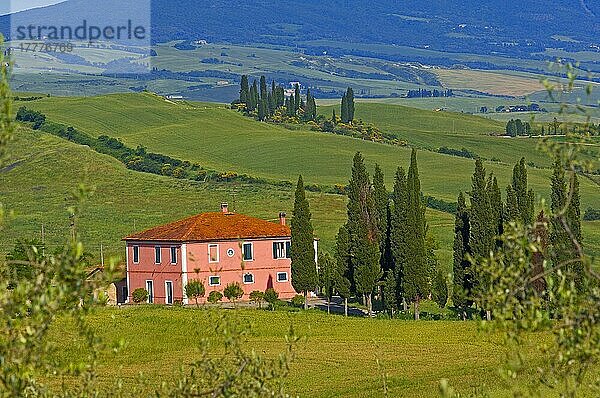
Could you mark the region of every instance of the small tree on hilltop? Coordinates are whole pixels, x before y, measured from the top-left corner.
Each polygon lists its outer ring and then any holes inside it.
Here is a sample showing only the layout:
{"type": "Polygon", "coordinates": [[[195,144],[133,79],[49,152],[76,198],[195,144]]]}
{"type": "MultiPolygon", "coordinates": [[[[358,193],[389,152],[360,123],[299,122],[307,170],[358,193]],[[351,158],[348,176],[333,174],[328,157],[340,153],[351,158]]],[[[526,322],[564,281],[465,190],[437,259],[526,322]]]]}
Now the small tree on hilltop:
{"type": "Polygon", "coordinates": [[[196,306],[199,307],[198,299],[205,296],[205,288],[203,284],[198,280],[190,280],[185,287],[185,292],[187,297],[195,300],[196,306]]]}
{"type": "Polygon", "coordinates": [[[249,296],[250,300],[258,305],[259,309],[263,308],[262,307],[262,302],[264,299],[264,293],[260,291],[256,290],[254,291],[252,291],[249,296]]]}
{"type": "Polygon", "coordinates": [[[219,291],[211,291],[208,296],[208,299],[209,303],[214,304],[216,304],[223,299],[223,294],[219,291]]]}
{"type": "Polygon", "coordinates": [[[234,303],[235,307],[238,300],[242,298],[244,293],[242,288],[238,282],[234,282],[227,285],[224,290],[224,296],[230,301],[234,303]]]}

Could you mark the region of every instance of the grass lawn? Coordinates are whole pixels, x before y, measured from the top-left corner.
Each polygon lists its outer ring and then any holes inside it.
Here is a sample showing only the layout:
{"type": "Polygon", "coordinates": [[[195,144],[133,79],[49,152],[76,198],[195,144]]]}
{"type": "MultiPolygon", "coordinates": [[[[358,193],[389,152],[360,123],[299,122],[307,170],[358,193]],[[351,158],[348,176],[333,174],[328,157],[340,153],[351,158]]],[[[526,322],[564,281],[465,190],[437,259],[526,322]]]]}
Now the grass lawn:
{"type": "MultiPolygon", "coordinates": [[[[284,337],[292,323],[297,335],[306,338],[298,344],[290,375],[286,382],[288,393],[314,397],[361,397],[382,396],[382,373],[386,374],[390,397],[436,397],[439,379],[446,378],[460,391],[468,393],[475,388],[484,388],[493,396],[508,396],[506,388],[499,379],[496,372],[504,355],[503,343],[499,336],[479,332],[477,322],[426,321],[407,321],[357,318],[345,318],[314,311],[290,313],[252,310],[235,310],[235,315],[242,324],[251,324],[250,332],[244,337],[248,350],[252,349],[269,357],[274,357],[284,349],[284,337]],[[383,370],[378,369],[376,358],[380,360],[383,370]]],[[[175,378],[181,368],[199,357],[197,348],[200,338],[213,338],[210,320],[210,311],[204,310],[144,306],[101,309],[91,317],[91,325],[108,341],[125,340],[126,345],[122,352],[100,356],[99,381],[109,385],[121,377],[127,386],[140,372],[152,387],[175,378]]],[[[55,356],[61,361],[85,355],[80,339],[75,334],[69,321],[60,318],[50,331],[50,341],[61,342],[55,356]]],[[[524,351],[536,361],[540,359],[533,346],[527,346],[524,351]]],[[[532,336],[532,341],[546,338],[543,336],[532,336]]]]}

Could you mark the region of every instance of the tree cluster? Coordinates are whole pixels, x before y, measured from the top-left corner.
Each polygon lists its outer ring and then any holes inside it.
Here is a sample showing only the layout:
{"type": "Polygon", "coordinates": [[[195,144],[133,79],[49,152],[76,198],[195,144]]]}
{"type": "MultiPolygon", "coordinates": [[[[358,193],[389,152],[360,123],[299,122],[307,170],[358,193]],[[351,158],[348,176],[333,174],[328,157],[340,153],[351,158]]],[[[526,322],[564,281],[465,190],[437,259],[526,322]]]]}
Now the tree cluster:
{"type": "Polygon", "coordinates": [[[354,93],[352,88],[348,87],[347,91],[343,96],[341,102],[341,121],[344,123],[352,123],[354,119],[355,115],[355,110],[354,93]]]}
{"type": "Polygon", "coordinates": [[[450,97],[454,96],[452,89],[442,90],[433,89],[435,90],[419,89],[416,90],[408,90],[407,94],[407,98],[425,98],[450,97]]]}
{"type": "Polygon", "coordinates": [[[306,101],[302,96],[300,87],[296,83],[293,95],[287,95],[283,87],[272,81],[268,88],[265,76],[261,76],[258,84],[255,79],[251,86],[249,83],[248,75],[243,75],[241,79],[239,99],[232,104],[248,114],[255,116],[258,120],[263,121],[271,119],[278,113],[290,117],[298,117],[305,121],[315,120],[317,116],[317,108],[315,99],[308,88],[306,95],[306,101]]]}
{"type": "Polygon", "coordinates": [[[531,126],[529,122],[524,122],[519,119],[514,120],[512,119],[507,122],[505,131],[507,135],[511,137],[524,136],[528,136],[532,135],[532,131],[531,126]]]}

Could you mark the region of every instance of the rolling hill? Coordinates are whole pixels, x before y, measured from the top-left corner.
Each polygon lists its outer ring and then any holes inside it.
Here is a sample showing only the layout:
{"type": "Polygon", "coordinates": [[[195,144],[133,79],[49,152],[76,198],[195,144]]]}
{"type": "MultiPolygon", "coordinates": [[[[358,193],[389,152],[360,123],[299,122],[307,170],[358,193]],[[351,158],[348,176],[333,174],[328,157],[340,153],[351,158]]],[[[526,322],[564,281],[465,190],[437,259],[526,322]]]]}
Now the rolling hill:
{"type": "MultiPolygon", "coordinates": [[[[46,25],[50,23],[72,23],[74,17],[85,17],[90,20],[117,10],[124,15],[139,16],[140,7],[151,7],[153,41],[158,42],[205,39],[211,41],[241,43],[257,43],[287,45],[327,38],[335,41],[374,44],[380,43],[429,48],[451,52],[467,52],[483,54],[503,54],[532,57],[550,47],[573,49],[587,49],[590,44],[598,44],[600,6],[596,2],[585,0],[574,2],[566,0],[532,0],[518,5],[487,0],[471,0],[459,2],[406,0],[401,2],[390,0],[363,2],[355,0],[308,0],[301,2],[286,0],[244,0],[233,3],[223,0],[154,0],[141,4],[131,1],[111,0],[103,2],[103,8],[94,7],[92,0],[71,0],[57,5],[15,14],[13,23],[25,22],[46,25]]],[[[6,31],[9,21],[7,16],[0,19],[0,26],[6,31]]]]}
{"type": "MultiPolygon", "coordinates": [[[[300,173],[308,183],[322,185],[347,184],[352,156],[358,151],[362,152],[370,169],[379,162],[390,187],[396,167],[408,165],[410,149],[375,143],[346,137],[300,129],[294,131],[275,125],[257,122],[218,104],[196,103],[172,103],[152,94],[130,94],[79,98],[49,98],[28,102],[27,106],[45,113],[50,120],[73,126],[90,135],[107,135],[120,138],[131,147],[142,145],[155,152],[162,153],[221,171],[232,171],[279,181],[294,181],[300,173]]],[[[464,146],[465,137],[448,133],[454,116],[457,131],[462,131],[478,145],[476,131],[485,127],[482,137],[485,144],[487,129],[498,129],[498,122],[465,115],[448,114],[437,123],[438,112],[399,108],[399,112],[407,112],[400,122],[393,122],[398,116],[388,114],[388,123],[400,123],[402,131],[408,131],[410,143],[431,140],[427,146],[439,143],[458,149],[464,146]],[[424,120],[429,120],[429,125],[424,125],[424,120]]],[[[459,190],[469,190],[474,160],[422,150],[418,153],[424,194],[454,202],[459,190]]],[[[500,186],[505,187],[511,178],[513,165],[521,156],[530,157],[536,141],[519,140],[510,150],[503,150],[498,161],[486,162],[486,167],[498,177],[500,186]]],[[[549,170],[530,168],[529,179],[537,194],[547,198],[549,191],[549,170]]],[[[582,206],[600,207],[599,187],[587,181],[582,181],[582,206]]],[[[509,140],[497,137],[496,146],[499,152],[509,140]]],[[[382,109],[381,114],[385,114],[386,106],[378,104],[366,109],[382,109]]],[[[361,112],[362,104],[357,104],[357,114],[361,112]]]]}

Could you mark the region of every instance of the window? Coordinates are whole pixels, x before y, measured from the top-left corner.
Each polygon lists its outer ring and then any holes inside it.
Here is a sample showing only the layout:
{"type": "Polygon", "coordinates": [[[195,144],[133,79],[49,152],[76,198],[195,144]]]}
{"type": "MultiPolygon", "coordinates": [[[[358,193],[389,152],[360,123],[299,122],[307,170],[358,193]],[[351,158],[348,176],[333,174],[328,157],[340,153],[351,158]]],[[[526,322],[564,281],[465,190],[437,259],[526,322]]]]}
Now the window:
{"type": "Polygon", "coordinates": [[[288,280],[288,276],[287,272],[278,272],[277,275],[277,282],[287,282],[288,280]]]}
{"type": "Polygon", "coordinates": [[[139,246],[134,246],[132,247],[133,253],[133,263],[137,264],[138,262],[139,264],[139,246]]]}
{"type": "Polygon", "coordinates": [[[285,242],[273,242],[273,258],[276,259],[282,259],[286,257],[286,251],[285,242]]]}
{"type": "Polygon", "coordinates": [[[253,259],[253,247],[252,243],[244,243],[243,246],[243,260],[246,261],[252,261],[253,259]]]}
{"type": "Polygon", "coordinates": [[[172,247],[171,246],[170,251],[171,264],[177,264],[177,247],[172,247]]]}
{"type": "Polygon", "coordinates": [[[250,273],[246,273],[248,274],[244,274],[243,279],[244,284],[253,284],[254,282],[254,275],[250,273]]]}
{"type": "Polygon", "coordinates": [[[154,301],[153,280],[147,280],[146,283],[146,289],[148,293],[147,303],[153,303],[154,301]]]}
{"type": "Polygon", "coordinates": [[[285,242],[286,250],[286,258],[290,259],[291,257],[291,243],[292,242],[289,241],[285,242]]]}
{"type": "Polygon", "coordinates": [[[165,281],[165,304],[172,305],[173,303],[173,282],[171,281],[165,281]]]}
{"type": "Polygon", "coordinates": [[[208,246],[209,252],[209,262],[214,263],[219,262],[219,254],[218,245],[216,244],[212,244],[208,246]]]}
{"type": "Polygon", "coordinates": [[[155,264],[160,264],[161,262],[161,248],[158,246],[156,246],[155,249],[155,264]]]}
{"type": "Polygon", "coordinates": [[[221,282],[220,281],[220,276],[210,276],[209,279],[209,286],[220,286],[221,282]]]}

